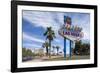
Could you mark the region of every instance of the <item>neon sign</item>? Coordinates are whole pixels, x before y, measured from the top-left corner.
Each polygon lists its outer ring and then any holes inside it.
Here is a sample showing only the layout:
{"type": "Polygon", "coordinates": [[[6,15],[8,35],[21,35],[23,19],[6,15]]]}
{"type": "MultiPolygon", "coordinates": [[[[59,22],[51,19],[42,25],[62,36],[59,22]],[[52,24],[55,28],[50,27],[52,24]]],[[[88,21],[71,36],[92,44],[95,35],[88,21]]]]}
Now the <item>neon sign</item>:
{"type": "Polygon", "coordinates": [[[82,28],[77,26],[78,25],[75,26],[71,25],[72,21],[71,23],[71,18],[67,16],[66,19],[64,16],[64,25],[60,28],[58,32],[59,32],[60,35],[64,37],[73,41],[81,39],[84,35],[82,31],[82,28]]]}

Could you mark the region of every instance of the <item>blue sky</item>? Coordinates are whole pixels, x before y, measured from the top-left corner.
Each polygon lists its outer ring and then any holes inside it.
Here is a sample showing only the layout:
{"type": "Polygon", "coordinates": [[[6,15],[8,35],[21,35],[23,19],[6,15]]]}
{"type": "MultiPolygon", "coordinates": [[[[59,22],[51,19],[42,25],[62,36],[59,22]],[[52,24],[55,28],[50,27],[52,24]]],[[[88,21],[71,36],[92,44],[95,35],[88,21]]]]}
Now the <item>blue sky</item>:
{"type": "MultiPolygon", "coordinates": [[[[23,10],[22,22],[23,40],[23,47],[30,49],[40,49],[43,43],[45,42],[46,38],[47,37],[43,36],[43,34],[46,30],[46,28],[51,26],[54,31],[55,31],[56,37],[54,40],[53,42],[52,40],[52,45],[56,46],[56,45],[60,46],[60,51],[63,51],[63,37],[62,37],[58,34],[58,30],[61,26],[62,25],[64,24],[64,16],[68,16],[72,18],[72,25],[77,25],[83,28],[84,36],[82,39],[83,40],[90,40],[90,14],[86,13],[76,13],[72,12],[74,13],[68,12],[53,12],[37,11],[31,11],[23,10]]],[[[69,53],[69,43],[68,39],[66,44],[67,48],[67,53],[69,53]]]]}

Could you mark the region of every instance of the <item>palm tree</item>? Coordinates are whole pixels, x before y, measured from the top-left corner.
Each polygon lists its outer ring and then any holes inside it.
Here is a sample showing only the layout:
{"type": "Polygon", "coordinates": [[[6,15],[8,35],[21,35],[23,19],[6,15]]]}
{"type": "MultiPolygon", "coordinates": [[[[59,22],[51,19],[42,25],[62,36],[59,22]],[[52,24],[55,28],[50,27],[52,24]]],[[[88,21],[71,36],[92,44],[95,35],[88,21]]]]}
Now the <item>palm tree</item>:
{"type": "Polygon", "coordinates": [[[58,46],[56,46],[57,52],[57,56],[58,54],[58,52],[60,47],[58,46]]]}
{"type": "Polygon", "coordinates": [[[46,48],[46,56],[48,56],[48,50],[49,44],[50,43],[47,42],[43,43],[42,47],[45,48],[46,48]]]}
{"type": "Polygon", "coordinates": [[[52,46],[53,50],[54,53],[56,47],[54,46],[52,46]]]}
{"type": "Polygon", "coordinates": [[[51,27],[47,27],[47,29],[45,33],[44,32],[44,37],[45,35],[47,40],[48,38],[49,43],[49,47],[50,45],[49,50],[49,57],[51,57],[50,53],[51,47],[51,43],[55,37],[55,34],[51,27]]]}

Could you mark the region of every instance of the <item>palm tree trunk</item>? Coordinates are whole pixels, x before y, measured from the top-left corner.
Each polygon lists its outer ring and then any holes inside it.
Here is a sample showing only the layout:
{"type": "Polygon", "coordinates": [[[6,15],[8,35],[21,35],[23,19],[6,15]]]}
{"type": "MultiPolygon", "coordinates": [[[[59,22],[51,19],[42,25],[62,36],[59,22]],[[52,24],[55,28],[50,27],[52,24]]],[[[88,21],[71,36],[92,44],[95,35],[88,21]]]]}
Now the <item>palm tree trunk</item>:
{"type": "Polygon", "coordinates": [[[46,47],[46,56],[48,56],[48,47],[46,47]]]}
{"type": "Polygon", "coordinates": [[[49,40],[49,46],[50,44],[49,51],[49,58],[51,58],[51,40],[49,40]]]}
{"type": "Polygon", "coordinates": [[[57,50],[57,56],[58,54],[58,48],[57,50]]]}

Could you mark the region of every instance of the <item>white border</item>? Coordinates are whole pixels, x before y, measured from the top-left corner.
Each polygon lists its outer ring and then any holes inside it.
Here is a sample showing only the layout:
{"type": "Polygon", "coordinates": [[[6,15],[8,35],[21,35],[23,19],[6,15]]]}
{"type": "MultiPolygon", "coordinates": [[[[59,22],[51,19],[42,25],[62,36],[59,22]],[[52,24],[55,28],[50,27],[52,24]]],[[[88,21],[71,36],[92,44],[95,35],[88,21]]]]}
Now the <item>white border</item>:
{"type": "Polygon", "coordinates": [[[17,25],[18,29],[17,27],[18,32],[17,39],[18,39],[17,46],[18,47],[17,50],[18,48],[17,55],[17,60],[18,68],[31,67],[35,67],[46,66],[50,66],[65,65],[69,65],[84,64],[93,64],[94,62],[94,10],[90,9],[84,9],[70,8],[65,8],[51,7],[46,7],[40,6],[42,7],[38,6],[27,6],[19,5],[18,8],[17,17],[18,15],[18,25],[17,23],[18,27],[17,25]],[[25,10],[34,10],[49,11],[54,11],[69,12],[79,12],[86,13],[90,13],[90,40],[91,38],[90,43],[90,49],[91,47],[90,52],[90,59],[88,60],[75,60],[61,61],[56,61],[42,62],[36,62],[32,63],[34,62],[28,63],[30,62],[26,63],[28,62],[24,63],[22,61],[22,12],[23,8],[25,10]]]}

